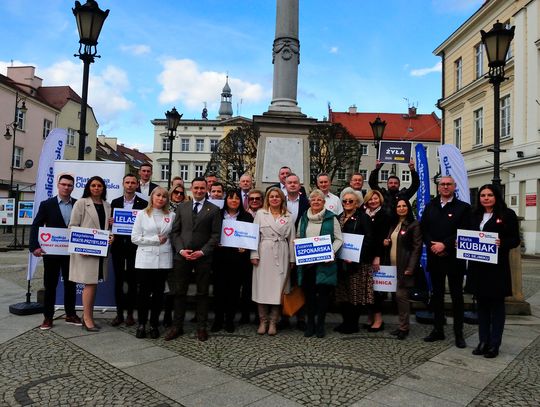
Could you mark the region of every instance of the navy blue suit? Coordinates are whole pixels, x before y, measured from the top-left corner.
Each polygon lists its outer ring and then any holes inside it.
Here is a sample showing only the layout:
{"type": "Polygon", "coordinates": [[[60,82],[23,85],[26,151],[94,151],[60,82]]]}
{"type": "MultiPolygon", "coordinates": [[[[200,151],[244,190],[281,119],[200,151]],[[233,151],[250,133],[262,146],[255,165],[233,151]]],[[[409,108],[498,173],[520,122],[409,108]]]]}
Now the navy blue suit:
{"type": "MultiPolygon", "coordinates": [[[[67,316],[75,316],[76,283],[69,280],[69,256],[49,255],[43,256],[44,268],[44,285],[45,289],[44,306],[44,317],[47,319],[52,319],[54,315],[54,307],[56,300],[56,290],[60,273],[61,271],[64,285],[64,305],[67,316]]],[[[39,228],[44,226],[58,228],[67,228],[58,203],[58,197],[56,196],[41,202],[37,213],[33,221],[30,234],[29,249],[32,253],[40,247],[38,239],[39,228]]],[[[76,200],[71,197],[72,206],[76,200]]]]}

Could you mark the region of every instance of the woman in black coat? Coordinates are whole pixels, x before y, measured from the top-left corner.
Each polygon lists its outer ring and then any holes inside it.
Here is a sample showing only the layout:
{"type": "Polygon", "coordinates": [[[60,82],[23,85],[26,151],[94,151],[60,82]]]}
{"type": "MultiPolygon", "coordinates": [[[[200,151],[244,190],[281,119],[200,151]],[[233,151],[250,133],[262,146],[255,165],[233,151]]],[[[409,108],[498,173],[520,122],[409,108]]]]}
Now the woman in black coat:
{"type": "Polygon", "coordinates": [[[479,336],[480,343],[473,351],[473,355],[482,355],[487,358],[493,358],[498,355],[505,323],[505,297],[512,295],[511,273],[509,258],[509,251],[520,244],[519,225],[515,212],[507,207],[498,188],[490,183],[481,187],[478,194],[477,206],[474,210],[471,229],[476,230],[498,233],[496,243],[498,247],[498,259],[497,264],[486,263],[469,260],[468,286],[477,299],[478,306],[479,336]]]}
{"type": "MultiPolygon", "coordinates": [[[[225,321],[225,330],[232,333],[235,329],[234,322],[235,315],[238,307],[240,296],[240,287],[242,276],[251,270],[250,251],[245,249],[218,246],[215,250],[213,260],[213,272],[214,282],[213,289],[215,313],[215,319],[211,329],[212,332],[216,332],[222,329],[225,321]]],[[[242,204],[241,191],[238,189],[229,189],[226,194],[224,204],[221,214],[223,220],[232,220],[253,223],[253,217],[245,210],[242,204]]]]}
{"type": "Polygon", "coordinates": [[[399,199],[394,208],[394,219],[388,233],[387,237],[384,241],[384,245],[386,249],[385,257],[382,264],[396,266],[397,274],[397,281],[396,300],[398,309],[399,321],[399,328],[390,333],[396,336],[400,341],[408,337],[409,331],[410,308],[409,299],[409,289],[414,286],[414,275],[418,270],[419,262],[422,249],[422,238],[419,221],[415,220],[412,208],[410,202],[404,199],[399,199]]]}

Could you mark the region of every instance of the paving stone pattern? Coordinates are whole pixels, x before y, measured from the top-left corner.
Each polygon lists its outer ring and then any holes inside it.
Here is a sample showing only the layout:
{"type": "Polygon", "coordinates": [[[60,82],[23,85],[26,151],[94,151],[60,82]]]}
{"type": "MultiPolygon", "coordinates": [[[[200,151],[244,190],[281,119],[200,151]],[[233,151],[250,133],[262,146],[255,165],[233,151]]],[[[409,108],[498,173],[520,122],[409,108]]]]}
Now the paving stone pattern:
{"type": "Polygon", "coordinates": [[[81,349],[51,331],[43,332],[36,328],[19,337],[0,345],[0,405],[5,406],[128,406],[163,407],[182,406],[150,388],[139,381],[81,349]]]}
{"type": "MultiPolygon", "coordinates": [[[[378,333],[361,333],[353,335],[330,333],[324,339],[303,337],[303,333],[296,330],[284,330],[274,337],[256,335],[254,326],[242,326],[233,334],[220,333],[211,335],[209,341],[202,343],[194,339],[194,324],[186,324],[186,335],[168,343],[159,338],[156,344],[207,366],[217,369],[264,389],[307,406],[348,406],[421,364],[453,345],[453,335],[449,336],[447,340],[430,344],[423,342],[422,337],[428,334],[432,326],[414,326],[408,339],[402,342],[387,333],[396,328],[388,323],[386,331],[378,333]]],[[[476,328],[468,325],[466,335],[471,334],[476,328]]],[[[122,329],[134,335],[135,329],[122,327],[122,329]]]]}
{"type": "Polygon", "coordinates": [[[535,407],[540,406],[540,338],[537,338],[534,342],[525,349],[509,364],[507,368],[496,377],[469,405],[472,407],[489,407],[527,406],[535,407]]]}

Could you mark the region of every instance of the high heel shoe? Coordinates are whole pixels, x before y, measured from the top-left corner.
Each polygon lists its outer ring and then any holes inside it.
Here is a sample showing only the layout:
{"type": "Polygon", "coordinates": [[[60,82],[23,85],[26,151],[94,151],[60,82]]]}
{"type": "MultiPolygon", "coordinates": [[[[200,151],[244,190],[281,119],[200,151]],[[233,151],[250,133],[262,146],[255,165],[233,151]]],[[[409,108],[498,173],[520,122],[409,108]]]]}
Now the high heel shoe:
{"type": "Polygon", "coordinates": [[[87,331],[88,332],[99,332],[101,328],[96,324],[94,322],[94,326],[90,327],[87,326],[83,318],[82,320],[82,329],[87,331]]]}
{"type": "Polygon", "coordinates": [[[383,331],[385,327],[384,326],[384,322],[382,322],[380,326],[376,328],[372,326],[371,326],[366,330],[369,332],[378,332],[383,331]]]}

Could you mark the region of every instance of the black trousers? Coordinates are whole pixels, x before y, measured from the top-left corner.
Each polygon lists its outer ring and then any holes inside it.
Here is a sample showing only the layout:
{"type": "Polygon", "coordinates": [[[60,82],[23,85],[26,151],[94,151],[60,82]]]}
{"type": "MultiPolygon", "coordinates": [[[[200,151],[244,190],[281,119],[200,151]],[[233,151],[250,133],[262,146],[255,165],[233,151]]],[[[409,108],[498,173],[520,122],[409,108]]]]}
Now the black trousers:
{"type": "Polygon", "coordinates": [[[319,326],[324,325],[326,314],[329,305],[330,295],[334,286],[323,284],[316,284],[316,272],[315,267],[305,267],[302,278],[302,287],[304,291],[305,299],[305,309],[309,325],[315,323],[315,317],[317,317],[316,324],[319,326]]]}
{"type": "Polygon", "coordinates": [[[503,332],[505,323],[505,305],[504,298],[498,299],[486,299],[478,298],[478,303],[479,339],[481,343],[487,344],[491,347],[498,349],[501,345],[503,332]]]}
{"type": "Polygon", "coordinates": [[[115,275],[115,281],[114,286],[117,314],[118,316],[123,318],[123,312],[127,311],[128,314],[132,314],[135,308],[137,298],[136,275],[135,269],[136,245],[125,245],[120,247],[115,247],[112,251],[112,259],[115,275]],[[127,286],[127,291],[125,291],[125,283],[127,286]]]}
{"type": "Polygon", "coordinates": [[[452,306],[454,325],[454,333],[461,335],[463,330],[464,312],[463,284],[464,278],[465,265],[463,261],[454,259],[447,256],[443,257],[428,255],[428,262],[427,266],[430,274],[432,285],[432,307],[434,314],[434,328],[442,333],[445,319],[444,310],[444,299],[446,278],[448,278],[448,285],[452,302],[452,306]]]}
{"type": "Polygon", "coordinates": [[[240,288],[242,277],[240,270],[233,270],[226,267],[226,265],[222,264],[214,268],[214,281],[213,290],[214,298],[215,320],[221,322],[225,319],[226,321],[230,322],[234,321],[235,316],[240,300],[240,288]]]}
{"type": "Polygon", "coordinates": [[[241,290],[240,299],[240,310],[243,317],[249,317],[251,312],[251,311],[255,309],[255,305],[252,299],[252,284],[253,268],[249,267],[240,272],[240,286],[241,290]]]}
{"type": "Polygon", "coordinates": [[[48,319],[52,319],[54,315],[54,308],[56,300],[56,291],[60,274],[61,272],[64,286],[64,306],[67,317],[76,315],[75,309],[76,295],[76,283],[69,280],[69,256],[43,256],[44,268],[44,285],[45,289],[44,302],[44,317],[48,319]]]}
{"type": "Polygon", "coordinates": [[[174,259],[173,265],[173,269],[169,274],[168,280],[171,291],[174,295],[174,315],[173,326],[180,328],[183,326],[186,310],[186,300],[191,274],[194,272],[197,291],[196,296],[196,315],[198,324],[198,328],[202,328],[206,329],[208,319],[209,287],[211,272],[212,259],[205,256],[194,261],[185,260],[183,257],[174,259]]]}
{"type": "Polygon", "coordinates": [[[163,304],[165,281],[170,269],[136,269],[136,278],[138,289],[137,299],[138,321],[139,325],[145,325],[148,321],[148,315],[150,310],[150,325],[156,328],[159,324],[159,317],[163,304]]]}

